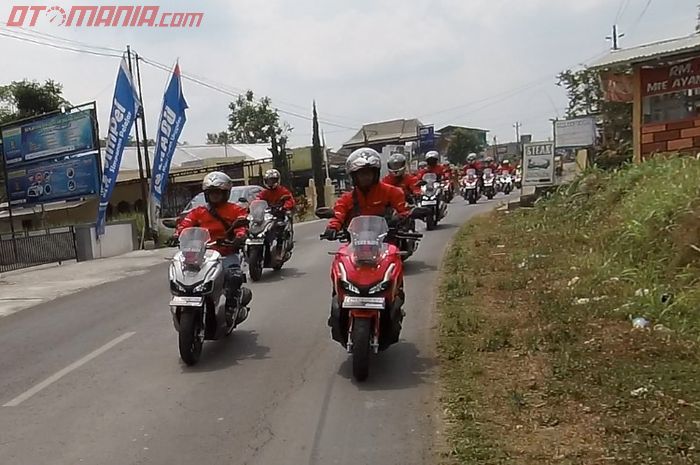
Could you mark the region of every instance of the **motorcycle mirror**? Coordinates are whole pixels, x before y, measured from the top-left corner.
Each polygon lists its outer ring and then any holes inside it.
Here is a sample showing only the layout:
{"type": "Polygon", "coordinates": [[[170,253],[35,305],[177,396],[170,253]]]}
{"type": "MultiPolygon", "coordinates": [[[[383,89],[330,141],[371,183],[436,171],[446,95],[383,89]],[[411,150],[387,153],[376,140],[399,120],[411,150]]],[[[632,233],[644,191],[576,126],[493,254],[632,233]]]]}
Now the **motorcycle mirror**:
{"type": "Polygon", "coordinates": [[[318,218],[325,219],[330,219],[334,217],[335,216],[335,212],[331,208],[327,207],[321,207],[315,210],[315,214],[318,218]]]}
{"type": "Polygon", "coordinates": [[[238,200],[238,202],[243,203],[248,203],[248,199],[243,197],[240,197],[238,200]]]}
{"type": "Polygon", "coordinates": [[[425,186],[427,183],[423,180],[421,180],[417,182],[416,185],[420,187],[425,186]]]}
{"type": "Polygon", "coordinates": [[[246,218],[241,217],[235,220],[230,228],[235,229],[241,227],[248,226],[250,221],[246,218]]]}
{"type": "Polygon", "coordinates": [[[281,202],[289,200],[291,197],[288,195],[284,195],[286,196],[282,196],[280,199],[281,202]]]}

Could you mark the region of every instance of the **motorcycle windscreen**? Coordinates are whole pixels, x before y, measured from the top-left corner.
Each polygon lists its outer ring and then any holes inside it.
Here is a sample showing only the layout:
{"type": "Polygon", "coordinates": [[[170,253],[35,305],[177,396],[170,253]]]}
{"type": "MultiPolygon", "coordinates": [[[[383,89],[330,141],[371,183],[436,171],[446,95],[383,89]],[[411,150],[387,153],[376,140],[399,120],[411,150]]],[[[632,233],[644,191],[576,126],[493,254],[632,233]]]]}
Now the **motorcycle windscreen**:
{"type": "Polygon", "coordinates": [[[210,235],[207,229],[201,228],[187,228],[180,234],[179,239],[180,244],[179,249],[183,256],[185,265],[199,267],[203,264],[206,253],[207,245],[210,240],[210,235]]]}
{"type": "Polygon", "coordinates": [[[361,216],[353,218],[348,227],[348,232],[350,236],[350,242],[349,251],[354,262],[359,265],[376,265],[387,248],[384,239],[388,232],[388,226],[386,221],[383,217],[375,216],[361,216]]]}
{"type": "Polygon", "coordinates": [[[254,200],[250,205],[250,213],[252,221],[257,224],[261,224],[265,218],[265,214],[268,209],[268,203],[263,200],[254,200]]]}

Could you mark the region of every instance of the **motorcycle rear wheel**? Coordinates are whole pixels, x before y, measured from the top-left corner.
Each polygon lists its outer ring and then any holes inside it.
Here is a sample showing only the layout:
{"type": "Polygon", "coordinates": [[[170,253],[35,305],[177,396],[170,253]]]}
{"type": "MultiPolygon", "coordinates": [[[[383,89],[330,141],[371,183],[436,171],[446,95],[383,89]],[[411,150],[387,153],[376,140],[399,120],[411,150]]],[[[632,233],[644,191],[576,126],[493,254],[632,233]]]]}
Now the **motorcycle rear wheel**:
{"type": "Polygon", "coordinates": [[[368,378],[371,350],[370,345],[370,341],[372,321],[368,319],[357,319],[353,321],[352,338],[353,344],[352,348],[353,368],[353,376],[357,382],[362,382],[368,378]]]}
{"type": "Polygon", "coordinates": [[[203,342],[199,329],[201,322],[194,312],[181,313],[180,322],[180,326],[178,338],[180,356],[184,363],[189,366],[193,366],[198,362],[202,352],[203,342]]]}

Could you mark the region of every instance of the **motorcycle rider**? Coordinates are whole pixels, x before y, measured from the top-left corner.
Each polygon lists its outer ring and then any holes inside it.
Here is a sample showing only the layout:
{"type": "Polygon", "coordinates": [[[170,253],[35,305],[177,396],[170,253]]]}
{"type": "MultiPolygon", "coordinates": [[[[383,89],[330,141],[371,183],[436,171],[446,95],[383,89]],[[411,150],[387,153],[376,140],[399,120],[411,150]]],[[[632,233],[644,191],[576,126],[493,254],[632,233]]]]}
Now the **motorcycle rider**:
{"type": "Polygon", "coordinates": [[[484,160],[483,169],[491,169],[494,174],[496,174],[498,167],[495,162],[493,158],[494,157],[487,156],[484,160]]]}
{"type": "MultiPolygon", "coordinates": [[[[231,232],[231,225],[238,219],[247,217],[248,211],[234,203],[228,202],[233,185],[231,178],[223,172],[214,171],[204,177],[202,188],[207,203],[190,211],[178,226],[175,237],[179,237],[183,230],[192,227],[200,227],[208,230],[211,240],[217,242],[211,248],[219,252],[223,257],[223,265],[226,272],[226,301],[233,303],[240,296],[242,306],[247,306],[252,299],[252,290],[242,285],[245,280],[241,271],[239,252],[245,243],[247,232],[247,226],[241,226],[231,232]]],[[[227,318],[231,317],[235,306],[227,306],[227,318]]],[[[243,312],[245,318],[248,312],[243,312]]]]}
{"type": "Polygon", "coordinates": [[[516,169],[514,166],[510,165],[510,161],[508,159],[504,159],[500,165],[497,170],[498,174],[503,174],[505,173],[513,175],[515,174],[516,169]]]}
{"type": "Polygon", "coordinates": [[[477,158],[476,153],[470,153],[467,158],[466,164],[463,169],[463,176],[466,176],[468,170],[474,169],[478,177],[482,175],[483,169],[483,165],[477,158]]]}
{"type": "Polygon", "coordinates": [[[418,180],[415,176],[411,175],[406,172],[406,167],[407,161],[405,156],[400,153],[394,153],[388,158],[387,166],[389,174],[382,179],[383,183],[396,187],[403,188],[408,203],[413,203],[413,199],[421,193],[420,188],[417,184],[418,180]]]}
{"type": "Polygon", "coordinates": [[[444,180],[446,173],[445,167],[439,164],[440,156],[437,151],[430,151],[426,154],[425,158],[427,165],[425,169],[418,174],[422,178],[425,174],[429,173],[433,173],[437,175],[438,181],[444,180]]]}
{"type": "Polygon", "coordinates": [[[346,172],[352,177],[353,187],[352,191],[344,193],[337,201],[334,207],[335,216],[329,222],[323,236],[327,240],[335,240],[342,229],[349,224],[350,220],[355,216],[368,215],[385,216],[387,208],[393,208],[402,219],[407,219],[410,213],[407,207],[404,193],[400,188],[380,182],[381,161],[380,154],[371,148],[361,148],[354,151],[348,158],[346,162],[346,172]]]}
{"type": "Polygon", "coordinates": [[[420,161],[417,166],[416,176],[419,178],[421,177],[421,174],[428,166],[426,161],[420,161]]]}
{"type": "Polygon", "coordinates": [[[294,196],[290,190],[280,184],[281,175],[279,171],[275,169],[268,169],[263,176],[263,184],[265,188],[258,194],[257,199],[266,201],[271,208],[278,219],[282,220],[286,220],[289,225],[289,235],[288,248],[287,252],[291,252],[293,248],[294,237],[293,224],[293,210],[295,206],[294,196]],[[286,200],[282,201],[286,196],[286,200]]]}

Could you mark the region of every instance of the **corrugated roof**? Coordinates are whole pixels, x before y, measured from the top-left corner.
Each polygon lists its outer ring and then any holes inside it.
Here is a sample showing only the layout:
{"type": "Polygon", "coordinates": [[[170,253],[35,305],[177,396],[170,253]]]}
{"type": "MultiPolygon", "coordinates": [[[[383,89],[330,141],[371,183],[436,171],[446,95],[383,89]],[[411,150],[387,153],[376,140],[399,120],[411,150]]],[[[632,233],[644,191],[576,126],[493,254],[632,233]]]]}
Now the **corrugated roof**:
{"type": "Polygon", "coordinates": [[[627,65],[646,61],[686,52],[691,52],[696,50],[700,50],[700,34],[695,33],[688,36],[655,42],[635,47],[613,51],[609,54],[591,65],[592,68],[603,68],[618,65],[627,65]]]}
{"type": "Polygon", "coordinates": [[[363,125],[362,129],[354,136],[342,145],[344,147],[348,146],[361,145],[365,143],[365,133],[369,144],[389,140],[398,140],[402,141],[416,139],[418,128],[422,124],[419,120],[415,119],[402,119],[373,123],[363,125]]]}
{"type": "MultiPolygon", "coordinates": [[[[271,159],[272,156],[269,150],[269,144],[233,144],[225,145],[211,144],[209,145],[178,145],[173,156],[171,168],[185,167],[189,168],[206,165],[206,160],[217,159],[223,159],[230,158],[232,162],[241,161],[259,161],[267,159],[271,159]]],[[[121,170],[138,170],[138,160],[136,147],[126,147],[122,157],[121,170]]],[[[149,155],[152,163],[153,159],[153,147],[149,147],[149,155]]]]}

